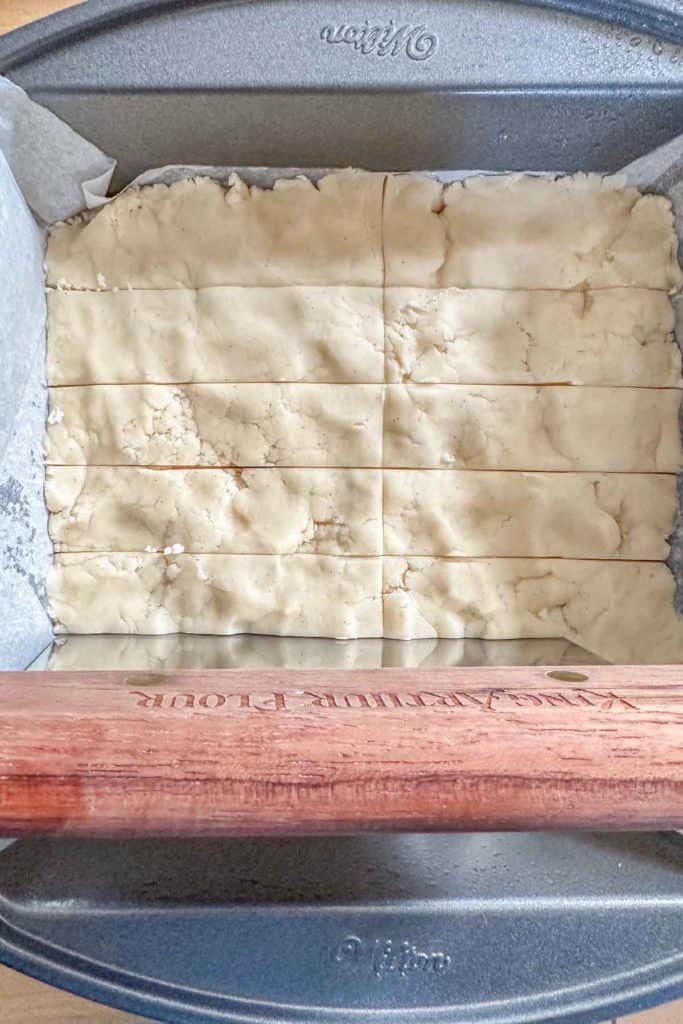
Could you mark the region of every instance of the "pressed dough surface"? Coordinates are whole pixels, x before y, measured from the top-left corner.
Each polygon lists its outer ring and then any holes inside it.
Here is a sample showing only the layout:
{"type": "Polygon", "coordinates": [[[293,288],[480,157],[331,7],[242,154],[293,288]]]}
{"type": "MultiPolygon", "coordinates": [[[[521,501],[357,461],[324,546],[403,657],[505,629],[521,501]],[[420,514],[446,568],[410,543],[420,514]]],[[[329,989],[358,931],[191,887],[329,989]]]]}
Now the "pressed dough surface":
{"type": "Polygon", "coordinates": [[[226,287],[99,292],[53,291],[48,294],[50,326],[47,373],[52,384],[59,385],[149,382],[153,383],[286,381],[382,383],[384,376],[382,289],[338,286],[277,287],[226,287]]]}
{"type": "Polygon", "coordinates": [[[650,472],[676,473],[682,460],[678,422],[680,391],[629,388],[480,386],[437,384],[433,385],[392,385],[387,388],[385,403],[384,465],[391,467],[446,467],[485,470],[516,470],[650,472]]]}
{"type": "Polygon", "coordinates": [[[50,391],[50,415],[55,422],[47,424],[46,454],[48,463],[192,466],[307,466],[378,467],[381,463],[383,391],[381,385],[249,384],[193,384],[68,387],[50,391]]]}
{"type": "Polygon", "coordinates": [[[681,622],[674,609],[674,579],[664,563],[502,558],[474,560],[384,557],[384,633],[393,638],[471,636],[489,639],[519,637],[566,637],[609,660],[629,663],[647,661],[666,663],[681,659],[681,622]]]}
{"type": "Polygon", "coordinates": [[[49,584],[52,611],[61,629],[72,632],[235,633],[344,637],[447,638],[565,638],[609,660],[677,660],[683,657],[683,635],[673,606],[674,580],[664,562],[676,512],[681,368],[669,291],[681,283],[670,203],[592,174],[552,181],[513,174],[444,186],[428,178],[347,171],[326,175],[317,186],[302,179],[278,182],[273,190],[250,188],[234,176],[227,186],[203,179],[128,191],[102,210],[54,229],[48,246],[50,411],[46,445],[51,536],[59,553],[49,584]]]}
{"type": "Polygon", "coordinates": [[[81,554],[57,554],[50,583],[53,613],[60,631],[77,632],[87,606],[91,632],[160,634],[182,632],[289,634],[309,636],[416,638],[469,636],[491,639],[566,637],[610,660],[669,662],[676,659],[680,650],[680,624],[673,606],[674,580],[664,563],[520,559],[341,558],[311,555],[258,556],[228,555],[81,554]]]}
{"type": "Polygon", "coordinates": [[[681,360],[679,348],[673,343],[674,311],[667,292],[644,289],[610,289],[574,292],[539,290],[387,288],[385,295],[387,380],[393,382],[426,382],[490,384],[573,384],[663,387],[681,384],[681,360]]]}
{"type": "Polygon", "coordinates": [[[382,479],[380,470],[308,469],[251,469],[159,470],[129,467],[47,466],[46,487],[50,532],[56,550],[131,551],[160,550],[180,544],[186,552],[218,552],[238,554],[281,554],[302,552],[343,555],[380,555],[382,551],[382,479]]]}
{"type": "Polygon", "coordinates": [[[680,464],[680,437],[677,420],[680,392],[674,389],[426,385],[364,385],[263,384],[196,384],[71,387],[51,390],[46,447],[47,463],[190,466],[267,466],[416,467],[517,470],[648,472],[676,473],[680,464]]]}
{"type": "Polygon", "coordinates": [[[489,472],[442,470],[249,469],[161,470],[135,467],[47,466],[46,491],[51,536],[57,551],[161,550],[179,543],[186,552],[219,552],[239,554],[298,553],[365,555],[424,555],[666,559],[669,550],[666,538],[674,523],[677,501],[675,475],[489,472]]]}
{"type": "Polygon", "coordinates": [[[53,612],[59,631],[81,632],[86,608],[88,632],[161,634],[178,632],[227,634],[242,633],[349,638],[382,636],[382,560],[378,558],[343,558],[305,554],[264,556],[211,554],[166,556],[151,554],[57,554],[50,583],[53,612]]]}
{"type": "Polygon", "coordinates": [[[674,523],[677,504],[676,476],[659,475],[564,473],[492,472],[445,470],[387,470],[384,474],[384,553],[388,555],[412,555],[640,559],[666,559],[670,550],[666,538],[674,523]]]}
{"type": "Polygon", "coordinates": [[[272,190],[248,186],[234,174],[226,187],[208,178],[190,179],[175,183],[125,191],[90,220],[56,227],[51,234],[47,255],[48,285],[72,288],[195,288],[217,285],[357,285],[381,287],[383,283],[381,216],[384,175],[349,170],[327,175],[316,186],[303,177],[279,180],[272,190]]]}
{"type": "Polygon", "coordinates": [[[619,187],[619,179],[582,174],[553,180],[516,174],[472,178],[445,187],[432,179],[407,174],[387,178],[384,211],[385,284],[394,286],[525,289],[589,289],[613,287],[641,287],[667,290],[680,285],[682,277],[677,261],[677,241],[670,202],[665,197],[641,194],[636,188],[619,187]]]}

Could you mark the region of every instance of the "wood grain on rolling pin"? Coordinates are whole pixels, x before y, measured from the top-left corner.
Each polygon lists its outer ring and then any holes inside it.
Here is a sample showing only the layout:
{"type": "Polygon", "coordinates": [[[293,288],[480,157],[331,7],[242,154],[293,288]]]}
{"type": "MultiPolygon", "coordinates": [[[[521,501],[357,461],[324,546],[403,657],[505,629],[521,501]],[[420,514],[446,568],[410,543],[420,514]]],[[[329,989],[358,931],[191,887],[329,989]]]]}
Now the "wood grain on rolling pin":
{"type": "Polygon", "coordinates": [[[683,673],[680,666],[585,666],[575,669],[495,668],[347,671],[259,671],[8,673],[0,678],[0,834],[57,833],[91,835],[322,833],[363,829],[648,828],[683,827],[683,673]]]}

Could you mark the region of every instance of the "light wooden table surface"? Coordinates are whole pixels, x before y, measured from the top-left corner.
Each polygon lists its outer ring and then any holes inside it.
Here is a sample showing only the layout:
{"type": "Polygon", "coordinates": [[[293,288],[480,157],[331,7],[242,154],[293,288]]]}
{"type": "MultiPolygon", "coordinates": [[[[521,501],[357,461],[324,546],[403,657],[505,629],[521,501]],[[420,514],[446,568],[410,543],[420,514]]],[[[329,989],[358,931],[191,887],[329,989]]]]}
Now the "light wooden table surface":
{"type": "Polygon", "coordinates": [[[11,30],[38,18],[75,4],[78,0],[0,0],[0,34],[11,30]]]}
{"type": "MultiPolygon", "coordinates": [[[[99,1006],[54,989],[4,968],[0,967],[0,1021],[4,1024],[143,1024],[140,1018],[118,1011],[99,1006]]],[[[640,1014],[636,1014],[607,1024],[683,1024],[683,1001],[640,1014]]]]}
{"type": "MultiPolygon", "coordinates": [[[[0,1021],[4,1024],[137,1024],[139,1018],[94,1004],[54,989],[0,966],[0,1021]]],[[[40,17],[74,4],[80,0],[0,0],[0,33],[7,32],[40,17]]],[[[683,1024],[683,1001],[656,1010],[622,1019],[618,1024],[683,1024]]]]}

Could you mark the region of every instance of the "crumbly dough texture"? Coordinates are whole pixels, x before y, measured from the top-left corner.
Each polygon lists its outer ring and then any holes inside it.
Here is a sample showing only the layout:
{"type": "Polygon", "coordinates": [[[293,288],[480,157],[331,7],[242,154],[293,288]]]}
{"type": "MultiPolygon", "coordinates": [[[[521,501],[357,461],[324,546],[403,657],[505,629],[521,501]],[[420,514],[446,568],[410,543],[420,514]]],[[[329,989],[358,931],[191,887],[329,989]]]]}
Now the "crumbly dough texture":
{"type": "MultiPolygon", "coordinates": [[[[608,178],[582,174],[553,180],[517,174],[477,177],[445,186],[428,177],[347,171],[328,173],[316,185],[301,177],[259,190],[232,176],[227,186],[205,178],[126,191],[106,206],[53,229],[48,242],[48,415],[46,496],[57,559],[47,587],[57,628],[73,633],[250,633],[312,637],[392,637],[358,664],[496,663],[507,658],[542,662],[542,652],[513,653],[510,638],[586,649],[585,657],[625,662],[683,660],[683,629],[673,607],[674,580],[665,563],[676,510],[681,366],[669,293],[682,284],[671,203],[608,178]],[[420,636],[422,653],[399,640],[420,636]]],[[[200,653],[181,648],[177,664],[194,664],[200,653]]],[[[163,643],[152,657],[176,657],[163,643]]],[[[208,659],[228,658],[224,645],[208,659]]]]}
{"type": "Polygon", "coordinates": [[[592,471],[677,473],[681,463],[681,446],[678,422],[680,391],[630,388],[478,386],[476,385],[390,385],[385,397],[384,465],[388,467],[422,467],[494,470],[592,471]]]}
{"type": "Polygon", "coordinates": [[[208,288],[99,292],[53,291],[47,294],[50,323],[47,375],[53,385],[125,383],[247,382],[300,381],[338,383],[381,383],[384,378],[383,296],[381,288],[344,286],[218,287],[208,288]]]}
{"type": "Polygon", "coordinates": [[[383,391],[381,385],[254,384],[200,384],[162,386],[146,385],[70,387],[51,390],[46,446],[47,463],[178,466],[265,466],[378,467],[381,463],[383,391]]]}
{"type": "Polygon", "coordinates": [[[103,289],[197,288],[215,285],[359,285],[381,287],[383,283],[381,216],[384,175],[350,170],[325,175],[316,185],[303,177],[279,180],[271,190],[248,186],[235,174],[226,186],[206,177],[127,190],[96,213],[52,229],[47,255],[48,285],[70,288],[103,289]]]}
{"type": "Polygon", "coordinates": [[[554,180],[517,174],[472,177],[445,187],[433,179],[408,174],[387,177],[384,210],[385,283],[390,286],[525,289],[574,289],[634,287],[668,290],[680,286],[683,279],[677,260],[677,243],[670,201],[663,197],[639,192],[636,188],[624,187],[620,178],[604,178],[595,174],[579,174],[554,180]]]}
{"type": "Polygon", "coordinates": [[[218,555],[88,554],[58,554],[48,584],[51,611],[59,631],[82,633],[241,633],[340,637],[469,637],[495,639],[566,637],[607,660],[668,662],[680,658],[680,623],[673,608],[674,580],[664,563],[526,559],[460,560],[417,558],[341,558],[309,555],[257,556],[218,555]]]}
{"type": "Polygon", "coordinates": [[[216,552],[236,554],[285,554],[305,552],[319,554],[373,556],[382,554],[382,479],[380,470],[346,469],[252,469],[158,470],[133,467],[47,466],[46,487],[50,534],[57,551],[145,551],[149,548],[160,551],[178,544],[188,553],[216,552]]]}
{"type": "Polygon", "coordinates": [[[474,637],[486,639],[566,637],[607,660],[627,663],[679,661],[682,653],[681,622],[674,609],[674,579],[664,563],[504,558],[500,559],[462,560],[384,557],[384,634],[399,639],[418,637],[474,637]]]}
{"type": "Polygon", "coordinates": [[[211,633],[227,635],[237,633],[333,637],[338,638],[382,636],[381,558],[340,558],[332,556],[302,554],[261,556],[257,555],[181,554],[172,556],[117,553],[102,554],[58,554],[48,582],[49,603],[58,632],[89,633],[211,633]]]}
{"type": "Polygon", "coordinates": [[[674,310],[667,292],[645,289],[612,289],[573,292],[532,290],[388,288],[385,293],[387,381],[394,382],[423,382],[493,384],[573,384],[658,387],[681,385],[681,354],[673,342],[674,310]]]}
{"type": "Polygon", "coordinates": [[[384,553],[388,555],[426,555],[472,557],[533,557],[665,560],[670,551],[666,539],[674,525],[677,506],[676,476],[615,474],[494,472],[443,470],[389,470],[384,472],[384,553]]]}

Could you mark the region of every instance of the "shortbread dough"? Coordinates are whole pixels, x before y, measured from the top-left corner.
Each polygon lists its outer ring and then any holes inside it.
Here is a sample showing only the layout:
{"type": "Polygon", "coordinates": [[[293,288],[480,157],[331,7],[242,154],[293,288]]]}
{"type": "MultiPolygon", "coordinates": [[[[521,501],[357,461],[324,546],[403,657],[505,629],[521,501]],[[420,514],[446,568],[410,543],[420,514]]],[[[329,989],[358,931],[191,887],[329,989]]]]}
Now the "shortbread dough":
{"type": "Polygon", "coordinates": [[[242,554],[281,554],[303,552],[340,555],[380,555],[382,551],[382,481],[380,469],[247,469],[157,470],[132,467],[59,466],[47,468],[45,496],[50,513],[49,530],[57,551],[129,551],[162,550],[179,544],[185,552],[220,552],[242,554]]]}
{"type": "Polygon", "coordinates": [[[674,389],[619,388],[444,385],[393,385],[386,387],[383,461],[386,467],[427,467],[442,468],[561,471],[678,472],[681,462],[681,444],[677,417],[682,393],[674,389]]]}
{"type": "Polygon", "coordinates": [[[295,287],[226,287],[106,292],[53,291],[48,293],[49,333],[47,372],[50,384],[227,382],[234,381],[285,381],[382,383],[384,376],[384,334],[382,289],[338,286],[295,287]]]}
{"type": "MultiPolygon", "coordinates": [[[[429,177],[346,171],[327,174],[315,185],[303,178],[278,181],[273,189],[250,188],[234,175],[227,186],[205,178],[127,190],[103,208],[53,228],[48,243],[48,415],[46,495],[57,556],[47,589],[58,631],[88,634],[246,633],[333,638],[447,638],[565,640],[610,661],[683,661],[683,627],[674,609],[674,579],[666,564],[682,452],[678,420],[682,369],[669,294],[683,284],[670,201],[591,174],[551,180],[516,174],[473,178],[445,187],[429,177]]],[[[395,664],[396,646],[373,651],[372,664],[395,664]]]]}
{"type": "Polygon", "coordinates": [[[384,554],[391,555],[420,556],[601,558],[622,559],[665,560],[670,552],[666,539],[674,525],[677,506],[676,476],[659,475],[493,472],[446,470],[387,470],[384,474],[384,554]]]}
{"type": "Polygon", "coordinates": [[[345,558],[306,554],[261,556],[216,554],[163,556],[152,554],[58,554],[48,579],[48,597],[57,632],[166,634],[175,632],[229,634],[248,632],[259,634],[336,637],[378,637],[382,636],[381,558],[345,558]]]}
{"type": "Polygon", "coordinates": [[[387,177],[384,210],[385,283],[392,286],[527,289],[584,289],[628,286],[669,290],[680,286],[683,279],[677,260],[677,242],[670,200],[623,186],[621,179],[583,173],[555,179],[517,174],[475,176],[445,187],[433,179],[410,174],[387,177]]]}
{"type": "Polygon", "coordinates": [[[664,563],[530,559],[461,560],[384,558],[384,636],[399,638],[430,637],[475,637],[485,639],[565,637],[610,661],[625,663],[680,661],[683,657],[683,627],[674,609],[674,578],[664,563]]]}
{"type": "Polygon", "coordinates": [[[387,380],[393,382],[481,383],[488,384],[566,383],[595,385],[678,386],[681,381],[681,354],[673,340],[674,312],[668,293],[647,289],[613,289],[573,292],[529,290],[388,288],[385,295],[387,380]]]}
{"type": "Polygon", "coordinates": [[[280,384],[194,384],[182,386],[144,385],[51,388],[46,444],[47,463],[178,466],[279,466],[378,467],[381,463],[382,421],[382,385],[280,384]]]}
{"type": "Polygon", "coordinates": [[[214,285],[260,285],[331,284],[383,286],[381,211],[384,175],[346,169],[326,175],[315,185],[303,177],[278,180],[271,190],[248,186],[233,174],[227,187],[209,178],[184,179],[169,186],[161,184],[127,190],[97,212],[52,229],[47,254],[48,285],[72,288],[195,288],[214,285]]]}

